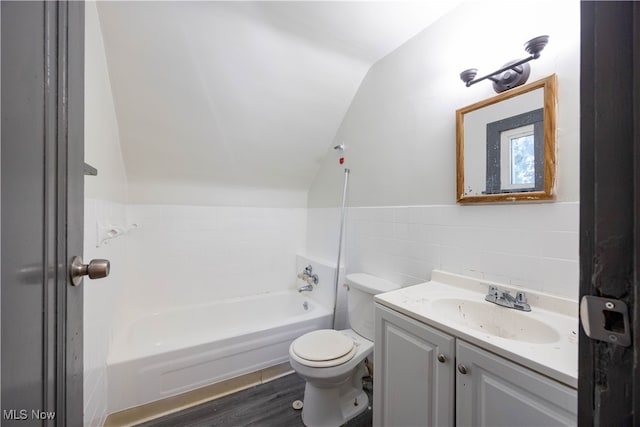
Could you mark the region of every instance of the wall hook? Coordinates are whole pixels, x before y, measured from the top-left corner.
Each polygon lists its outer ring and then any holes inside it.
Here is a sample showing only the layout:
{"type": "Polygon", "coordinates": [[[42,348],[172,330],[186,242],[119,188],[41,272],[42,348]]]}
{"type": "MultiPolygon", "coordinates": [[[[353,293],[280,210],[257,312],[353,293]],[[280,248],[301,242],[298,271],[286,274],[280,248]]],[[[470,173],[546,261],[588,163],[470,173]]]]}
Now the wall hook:
{"type": "Polygon", "coordinates": [[[116,225],[109,223],[105,224],[97,221],[96,226],[96,246],[97,248],[108,244],[110,240],[126,234],[131,231],[138,228],[139,226],[136,222],[128,226],[124,226],[116,225]]]}

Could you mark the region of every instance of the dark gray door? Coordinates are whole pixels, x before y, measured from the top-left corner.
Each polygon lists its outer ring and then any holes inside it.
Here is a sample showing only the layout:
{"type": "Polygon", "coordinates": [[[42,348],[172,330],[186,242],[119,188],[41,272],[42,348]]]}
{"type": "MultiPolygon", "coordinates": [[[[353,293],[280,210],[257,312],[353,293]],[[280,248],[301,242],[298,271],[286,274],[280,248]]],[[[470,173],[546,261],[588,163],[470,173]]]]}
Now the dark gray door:
{"type": "Polygon", "coordinates": [[[605,298],[609,309],[623,306],[615,300],[625,302],[630,319],[629,326],[625,325],[621,316],[614,311],[599,309],[593,326],[605,328],[604,341],[591,339],[581,332],[579,347],[579,426],[640,426],[640,172],[640,2],[581,2],[581,172],[580,211],[580,295],[605,298]],[[619,345],[617,333],[630,332],[630,346],[619,345]]]}
{"type": "Polygon", "coordinates": [[[82,381],[82,287],[73,287],[68,276],[68,264],[73,255],[82,255],[83,207],[83,164],[84,8],[82,2],[3,2],[1,6],[1,222],[1,386],[2,426],[54,425],[81,426],[83,414],[82,381]]]}

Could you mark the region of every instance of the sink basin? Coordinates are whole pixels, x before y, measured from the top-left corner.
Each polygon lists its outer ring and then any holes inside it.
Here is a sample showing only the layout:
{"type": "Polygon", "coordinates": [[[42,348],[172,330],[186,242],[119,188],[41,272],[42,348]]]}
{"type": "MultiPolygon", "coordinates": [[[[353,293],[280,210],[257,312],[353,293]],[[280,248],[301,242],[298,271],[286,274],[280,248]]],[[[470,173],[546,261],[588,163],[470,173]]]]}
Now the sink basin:
{"type": "Polygon", "coordinates": [[[519,311],[499,306],[490,302],[453,298],[434,299],[431,309],[433,313],[461,326],[480,332],[506,339],[523,342],[540,344],[560,341],[560,335],[555,329],[543,322],[532,317],[531,313],[519,311]]]}

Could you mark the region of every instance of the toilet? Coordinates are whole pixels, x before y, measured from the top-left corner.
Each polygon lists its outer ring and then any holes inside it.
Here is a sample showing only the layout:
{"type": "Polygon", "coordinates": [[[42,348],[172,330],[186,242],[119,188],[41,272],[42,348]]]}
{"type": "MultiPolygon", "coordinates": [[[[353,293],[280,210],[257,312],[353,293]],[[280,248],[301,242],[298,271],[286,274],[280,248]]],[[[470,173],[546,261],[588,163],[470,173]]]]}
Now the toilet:
{"type": "Polygon", "coordinates": [[[400,288],[395,283],[363,273],[354,273],[346,276],[348,312],[351,329],[338,331],[327,329],[310,332],[293,341],[289,349],[289,358],[292,368],[306,381],[302,417],[303,424],[310,427],[336,427],[341,425],[366,410],[369,404],[367,395],[363,390],[362,378],[365,373],[364,359],[372,354],[374,335],[374,295],[400,288]]]}

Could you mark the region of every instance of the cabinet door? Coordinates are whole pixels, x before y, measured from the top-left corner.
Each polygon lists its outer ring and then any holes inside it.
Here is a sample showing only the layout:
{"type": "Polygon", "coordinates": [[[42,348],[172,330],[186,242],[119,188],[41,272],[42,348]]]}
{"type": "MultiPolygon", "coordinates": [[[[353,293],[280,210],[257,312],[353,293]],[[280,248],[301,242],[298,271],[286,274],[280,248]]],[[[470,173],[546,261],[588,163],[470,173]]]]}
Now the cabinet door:
{"type": "Polygon", "coordinates": [[[401,427],[406,426],[454,426],[454,338],[391,310],[376,304],[375,323],[374,372],[374,389],[373,422],[375,426],[401,427]],[[439,354],[444,361],[438,361],[439,354]]]}
{"type": "Polygon", "coordinates": [[[456,418],[457,426],[572,426],[577,424],[577,391],[571,388],[530,370],[458,339],[456,345],[457,362],[456,387],[456,418]]]}

